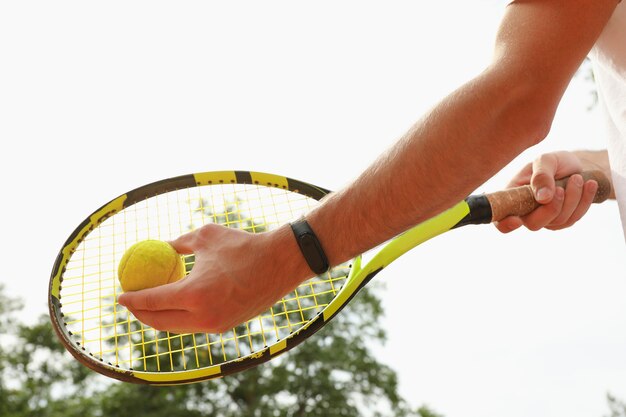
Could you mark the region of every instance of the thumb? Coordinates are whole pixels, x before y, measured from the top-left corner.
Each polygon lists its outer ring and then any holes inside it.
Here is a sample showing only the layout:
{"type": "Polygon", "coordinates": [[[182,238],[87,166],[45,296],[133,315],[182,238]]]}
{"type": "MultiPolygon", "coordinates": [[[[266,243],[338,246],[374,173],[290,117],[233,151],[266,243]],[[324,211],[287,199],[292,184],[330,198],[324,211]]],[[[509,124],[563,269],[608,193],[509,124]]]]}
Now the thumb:
{"type": "Polygon", "coordinates": [[[164,310],[174,310],[181,309],[180,302],[180,298],[175,294],[174,290],[178,282],[152,288],[136,291],[127,292],[122,294],[118,297],[118,303],[132,311],[137,310],[159,311],[164,310]]]}
{"type": "Polygon", "coordinates": [[[530,182],[535,198],[540,204],[546,204],[553,200],[556,187],[555,181],[555,177],[558,165],[557,159],[550,156],[552,155],[545,155],[544,157],[540,158],[533,163],[533,173],[530,182]]]}
{"type": "Polygon", "coordinates": [[[555,192],[556,187],[554,178],[548,174],[544,172],[540,172],[533,176],[531,181],[531,185],[535,198],[539,203],[543,204],[547,204],[553,199],[555,192]]]}

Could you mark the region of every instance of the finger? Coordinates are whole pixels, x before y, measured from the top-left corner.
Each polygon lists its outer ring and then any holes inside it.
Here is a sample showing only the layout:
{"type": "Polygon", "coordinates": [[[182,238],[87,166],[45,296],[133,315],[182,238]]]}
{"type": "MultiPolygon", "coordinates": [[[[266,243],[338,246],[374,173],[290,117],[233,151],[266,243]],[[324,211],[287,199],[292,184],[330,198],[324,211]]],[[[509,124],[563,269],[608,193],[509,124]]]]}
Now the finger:
{"type": "Polygon", "coordinates": [[[178,297],[176,289],[180,281],[173,283],[164,285],[148,289],[123,293],[118,298],[118,303],[134,312],[138,310],[154,311],[158,311],[174,309],[181,309],[180,297],[178,297]]]}
{"type": "Polygon", "coordinates": [[[133,314],[140,322],[157,330],[178,333],[188,333],[195,332],[197,329],[189,324],[194,322],[194,317],[191,312],[180,310],[170,310],[156,311],[138,310],[133,312],[133,314]]]}
{"type": "Polygon", "coordinates": [[[238,324],[232,320],[226,320],[213,317],[200,316],[197,312],[178,310],[150,311],[138,310],[132,314],[141,322],[158,330],[176,333],[195,333],[199,332],[206,333],[223,333],[230,330],[238,324]]]}
{"type": "Polygon", "coordinates": [[[494,223],[495,227],[502,233],[509,233],[517,229],[523,225],[522,220],[518,217],[514,216],[510,216],[498,222],[494,223]]]}
{"type": "Polygon", "coordinates": [[[546,154],[533,161],[532,168],[533,172],[531,178],[530,183],[537,201],[542,204],[547,204],[553,199],[556,187],[555,182],[555,177],[558,165],[557,159],[554,154],[546,154]]]}
{"type": "Polygon", "coordinates": [[[587,212],[591,206],[598,188],[597,182],[592,180],[586,182],[583,187],[581,197],[578,205],[570,217],[566,222],[561,225],[552,227],[547,227],[551,230],[558,230],[572,226],[574,224],[582,218],[587,212]]]}
{"type": "Polygon", "coordinates": [[[564,198],[564,190],[560,187],[556,187],[554,194],[554,196],[550,202],[539,207],[528,215],[523,217],[522,220],[524,224],[529,230],[536,231],[547,226],[558,216],[561,211],[564,198]]]}
{"type": "Polygon", "coordinates": [[[195,230],[184,234],[175,239],[168,242],[179,254],[190,254],[194,253],[194,244],[196,231],[195,230]]]}
{"type": "MultiPolygon", "coordinates": [[[[195,253],[200,250],[207,247],[207,243],[213,240],[218,239],[221,233],[224,233],[224,230],[229,230],[224,227],[216,224],[209,223],[198,228],[192,231],[182,235],[175,239],[169,242],[180,254],[188,254],[195,253]]],[[[243,233],[245,232],[241,231],[239,232],[243,233]]]]}
{"type": "Polygon", "coordinates": [[[559,226],[565,224],[570,218],[579,205],[583,192],[584,181],[581,175],[575,174],[568,179],[565,190],[565,195],[561,211],[549,226],[559,226]]]}

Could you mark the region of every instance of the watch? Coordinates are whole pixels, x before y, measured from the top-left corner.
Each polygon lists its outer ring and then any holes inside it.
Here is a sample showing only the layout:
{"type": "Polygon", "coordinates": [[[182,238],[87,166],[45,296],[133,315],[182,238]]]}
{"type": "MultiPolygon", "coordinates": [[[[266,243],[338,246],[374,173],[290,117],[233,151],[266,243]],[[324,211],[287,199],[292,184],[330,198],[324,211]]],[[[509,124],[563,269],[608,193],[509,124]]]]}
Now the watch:
{"type": "Polygon", "coordinates": [[[329,265],[327,257],[317,237],[306,220],[300,219],[290,224],[298,245],[308,265],[313,272],[319,275],[324,273],[329,270],[329,265]]]}

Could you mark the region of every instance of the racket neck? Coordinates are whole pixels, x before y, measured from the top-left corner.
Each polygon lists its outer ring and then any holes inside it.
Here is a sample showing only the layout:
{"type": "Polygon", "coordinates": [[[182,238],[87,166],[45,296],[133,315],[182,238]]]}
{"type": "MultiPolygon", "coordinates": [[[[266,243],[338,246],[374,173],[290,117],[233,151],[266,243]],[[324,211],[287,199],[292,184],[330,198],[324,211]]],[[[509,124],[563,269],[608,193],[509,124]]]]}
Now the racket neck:
{"type": "Polygon", "coordinates": [[[491,223],[493,214],[491,205],[488,199],[485,195],[472,195],[465,199],[465,201],[469,208],[469,213],[452,228],[457,228],[471,224],[474,225],[491,223]]]}

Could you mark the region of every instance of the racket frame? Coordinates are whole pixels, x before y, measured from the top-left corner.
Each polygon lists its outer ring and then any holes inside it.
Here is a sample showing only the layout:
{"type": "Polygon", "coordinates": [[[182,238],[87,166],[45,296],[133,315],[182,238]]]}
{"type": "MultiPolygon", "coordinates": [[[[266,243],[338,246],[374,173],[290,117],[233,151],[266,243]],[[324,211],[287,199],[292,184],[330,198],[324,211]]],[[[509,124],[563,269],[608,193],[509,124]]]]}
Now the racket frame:
{"type": "Polygon", "coordinates": [[[60,294],[65,267],[76,248],[95,227],[114,214],[145,199],[174,190],[216,184],[251,184],[284,189],[318,200],[329,194],[329,190],[304,182],[272,174],[249,171],[216,171],[180,176],[156,182],[137,188],[110,201],[90,215],[77,227],[64,244],[54,264],[49,285],[49,310],[53,327],[66,349],[79,361],[91,369],[107,376],[123,381],[156,385],[174,385],[194,382],[221,377],[259,365],[295,347],[315,333],[342,310],[359,291],[379,272],[400,256],[416,246],[461,224],[489,222],[489,213],[481,213],[482,219],[473,218],[470,213],[471,199],[462,201],[449,210],[414,227],[383,245],[364,266],[361,255],[352,261],[347,279],[342,287],[328,305],[315,316],[286,337],[269,346],[242,357],[202,368],[190,370],[153,372],[124,369],[95,357],[71,337],[71,333],[65,324],[60,294]]]}

